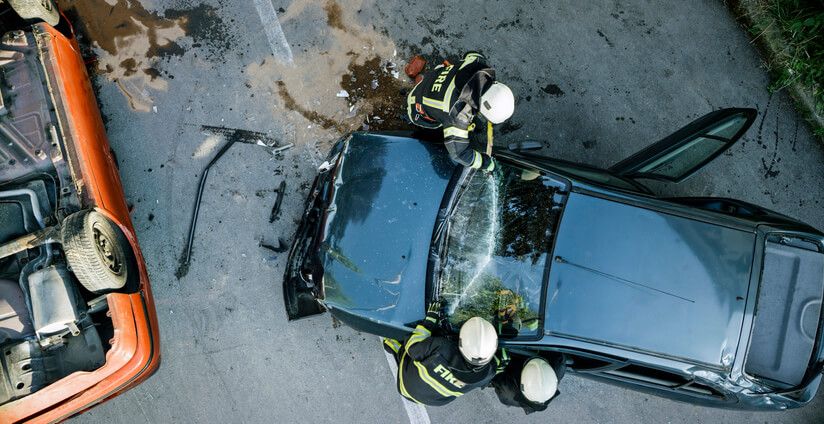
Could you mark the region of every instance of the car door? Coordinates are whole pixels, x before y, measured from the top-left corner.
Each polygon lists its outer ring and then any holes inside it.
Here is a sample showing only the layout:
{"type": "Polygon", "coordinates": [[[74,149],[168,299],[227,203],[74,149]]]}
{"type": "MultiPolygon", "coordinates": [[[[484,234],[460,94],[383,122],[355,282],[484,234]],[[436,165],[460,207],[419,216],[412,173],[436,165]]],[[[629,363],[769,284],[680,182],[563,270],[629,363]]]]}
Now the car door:
{"type": "Polygon", "coordinates": [[[712,112],[696,120],[669,136],[651,145],[611,167],[610,171],[623,177],[635,179],[652,179],[678,183],[686,179],[728,149],[745,134],[756,118],[757,110],[748,108],[728,108],[712,112]]]}

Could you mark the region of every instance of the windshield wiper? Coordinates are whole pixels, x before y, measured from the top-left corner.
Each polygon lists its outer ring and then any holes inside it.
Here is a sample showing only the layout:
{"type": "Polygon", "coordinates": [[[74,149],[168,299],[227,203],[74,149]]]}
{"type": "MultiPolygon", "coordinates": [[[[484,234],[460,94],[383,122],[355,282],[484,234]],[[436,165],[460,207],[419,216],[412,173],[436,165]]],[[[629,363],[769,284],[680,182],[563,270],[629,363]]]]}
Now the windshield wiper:
{"type": "Polygon", "coordinates": [[[433,245],[436,245],[442,238],[450,219],[453,215],[461,198],[465,192],[474,170],[470,169],[469,170],[463,169],[459,181],[455,184],[455,188],[450,195],[450,200],[447,206],[446,212],[439,216],[439,221],[433,235],[433,245]]]}
{"type": "Polygon", "coordinates": [[[430,258],[437,258],[435,263],[437,267],[433,270],[436,275],[432,282],[432,295],[434,299],[439,298],[440,285],[443,269],[443,264],[447,254],[447,241],[451,219],[457,209],[457,207],[468,186],[470,181],[476,170],[465,168],[460,171],[461,173],[458,180],[449,196],[448,204],[439,213],[438,221],[432,239],[430,253],[430,258]]]}

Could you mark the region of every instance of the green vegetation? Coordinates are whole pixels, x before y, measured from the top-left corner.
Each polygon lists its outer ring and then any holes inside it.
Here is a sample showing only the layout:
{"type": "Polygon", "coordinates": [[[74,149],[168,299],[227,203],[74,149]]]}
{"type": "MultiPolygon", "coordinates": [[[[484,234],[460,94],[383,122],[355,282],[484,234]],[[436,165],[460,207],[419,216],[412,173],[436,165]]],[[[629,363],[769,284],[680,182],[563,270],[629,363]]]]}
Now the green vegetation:
{"type": "MultiPolygon", "coordinates": [[[[824,0],[755,0],[747,2],[746,12],[752,22],[751,30],[756,40],[764,39],[772,53],[770,68],[773,75],[773,81],[769,89],[775,91],[797,84],[812,97],[812,112],[820,116],[824,115],[824,0]]],[[[816,135],[824,137],[824,128],[816,128],[816,135]]]]}
{"type": "Polygon", "coordinates": [[[503,327],[509,327],[501,333],[511,332],[515,335],[521,332],[528,334],[537,329],[539,316],[537,311],[530,308],[529,302],[520,295],[514,292],[503,284],[501,279],[489,274],[483,274],[479,276],[478,289],[470,293],[462,293],[462,288],[451,280],[444,283],[444,290],[450,293],[460,293],[461,295],[455,299],[449,299],[449,303],[457,302],[455,309],[449,317],[449,321],[456,329],[470,318],[478,316],[503,327]]]}

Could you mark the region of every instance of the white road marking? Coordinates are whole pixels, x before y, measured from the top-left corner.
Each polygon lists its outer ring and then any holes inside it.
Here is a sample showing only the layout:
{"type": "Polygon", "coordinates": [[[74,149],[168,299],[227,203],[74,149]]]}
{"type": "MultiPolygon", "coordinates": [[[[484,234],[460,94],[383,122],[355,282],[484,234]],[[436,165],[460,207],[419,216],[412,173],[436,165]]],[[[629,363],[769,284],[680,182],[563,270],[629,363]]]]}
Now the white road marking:
{"type": "MultiPolygon", "coordinates": [[[[424,406],[410,401],[402,396],[399,395],[402,401],[411,424],[431,424],[431,422],[427,412],[424,406]]],[[[384,350],[385,355],[391,371],[394,378],[397,379],[397,365],[393,356],[384,350]]],[[[379,337],[382,349],[383,339],[379,337]]]]}
{"type": "Polygon", "coordinates": [[[281,26],[271,0],[253,0],[263,26],[269,44],[274,56],[283,62],[289,64],[293,64],[293,57],[292,52],[281,26]]]}

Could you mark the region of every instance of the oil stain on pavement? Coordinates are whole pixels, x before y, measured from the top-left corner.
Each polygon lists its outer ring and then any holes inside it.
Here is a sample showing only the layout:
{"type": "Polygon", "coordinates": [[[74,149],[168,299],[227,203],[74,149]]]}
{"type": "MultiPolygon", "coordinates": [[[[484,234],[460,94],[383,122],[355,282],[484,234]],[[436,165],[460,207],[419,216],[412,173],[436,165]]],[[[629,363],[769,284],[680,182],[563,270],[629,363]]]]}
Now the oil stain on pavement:
{"type": "Polygon", "coordinates": [[[168,9],[162,14],[148,11],[140,2],[133,0],[66,0],[60,3],[68,15],[81,18],[73,20],[83,42],[92,44],[96,58],[96,66],[93,70],[114,82],[128,100],[132,109],[143,112],[151,111],[154,103],[152,91],[168,91],[168,79],[174,78],[172,74],[161,72],[159,64],[162,60],[174,56],[182,56],[186,51],[181,42],[184,37],[190,36],[194,47],[206,45],[205,56],[216,56],[230,48],[233,41],[227,30],[228,26],[217,14],[214,6],[200,5],[187,9],[168,9]]]}
{"type": "Polygon", "coordinates": [[[350,108],[361,107],[364,119],[361,130],[395,130],[403,128],[408,124],[402,118],[406,111],[404,98],[406,91],[412,89],[411,84],[405,79],[400,79],[396,64],[390,61],[385,61],[378,57],[372,57],[361,64],[351,63],[348,69],[349,73],[342,76],[340,86],[347,92],[350,108]]]}
{"type": "MultiPolygon", "coordinates": [[[[292,65],[269,59],[248,65],[244,72],[251,92],[270,92],[281,101],[273,107],[272,113],[281,121],[285,120],[285,126],[297,145],[316,145],[318,140],[331,141],[346,132],[361,129],[405,129],[396,105],[404,103],[403,90],[411,84],[402,73],[397,72],[404,60],[398,56],[396,46],[392,40],[373,26],[359,21],[359,11],[374,7],[374,0],[356,0],[343,7],[334,0],[320,2],[308,0],[295,0],[277,16],[286,33],[294,33],[298,22],[325,20],[325,24],[306,31],[311,42],[293,37],[290,41],[293,45],[294,59],[292,65]],[[284,109],[294,113],[283,113],[284,109]]],[[[318,151],[325,150],[318,145],[318,151]]]]}
{"type": "MultiPolygon", "coordinates": [[[[375,0],[354,0],[344,7],[335,0],[295,0],[285,9],[279,9],[278,20],[285,26],[325,18],[325,24],[308,30],[304,27],[292,28],[290,42],[297,46],[293,63],[282,63],[270,57],[248,64],[241,72],[251,96],[262,90],[280,101],[271,109],[273,118],[298,145],[315,144],[319,140],[330,141],[347,132],[360,129],[385,130],[409,128],[403,120],[406,92],[413,85],[400,70],[405,58],[399,57],[394,41],[373,25],[360,19],[360,12],[375,7],[375,0]]],[[[231,22],[221,18],[215,6],[185,2],[174,9],[152,10],[137,0],[64,0],[63,6],[76,23],[81,41],[92,46],[95,59],[92,71],[114,83],[123,94],[134,111],[156,113],[155,100],[157,93],[168,91],[173,67],[165,66],[171,58],[191,55],[204,61],[218,63],[232,50],[241,58],[246,51],[240,48],[231,22]]]]}

